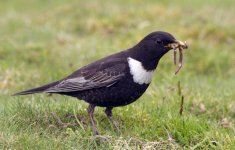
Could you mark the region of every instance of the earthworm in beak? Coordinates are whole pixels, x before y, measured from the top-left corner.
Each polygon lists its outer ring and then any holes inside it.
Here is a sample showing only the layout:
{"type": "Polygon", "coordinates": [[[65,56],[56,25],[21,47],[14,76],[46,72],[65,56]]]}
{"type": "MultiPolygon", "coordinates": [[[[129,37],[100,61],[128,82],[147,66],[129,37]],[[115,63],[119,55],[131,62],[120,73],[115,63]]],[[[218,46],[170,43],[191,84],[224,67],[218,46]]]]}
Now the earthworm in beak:
{"type": "MultiPolygon", "coordinates": [[[[179,48],[179,52],[180,52],[180,57],[179,57],[179,64],[178,64],[178,68],[176,69],[175,74],[177,74],[182,67],[182,64],[183,64],[183,53],[182,53],[182,48],[181,47],[179,48]]],[[[177,57],[175,56],[175,57],[177,57]]],[[[176,58],[175,59],[176,59],[176,58]]]]}
{"type": "Polygon", "coordinates": [[[177,51],[175,47],[174,52],[174,63],[176,66],[176,59],[177,51]]]}
{"type": "Polygon", "coordinates": [[[176,42],[168,44],[166,47],[171,48],[174,50],[174,63],[176,66],[177,62],[176,64],[177,47],[179,50],[179,54],[180,52],[179,56],[180,54],[179,59],[178,68],[176,69],[175,74],[177,74],[180,70],[182,68],[183,60],[183,55],[182,51],[183,49],[187,49],[188,48],[188,44],[187,46],[186,42],[182,42],[177,40],[174,41],[176,42]]]}

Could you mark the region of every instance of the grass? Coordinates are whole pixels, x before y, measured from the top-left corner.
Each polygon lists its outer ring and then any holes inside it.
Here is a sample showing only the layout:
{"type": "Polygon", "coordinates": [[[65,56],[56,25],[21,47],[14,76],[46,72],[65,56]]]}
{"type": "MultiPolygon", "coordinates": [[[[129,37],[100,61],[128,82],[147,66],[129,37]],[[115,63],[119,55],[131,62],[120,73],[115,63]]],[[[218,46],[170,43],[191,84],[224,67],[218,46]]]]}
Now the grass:
{"type": "Polygon", "coordinates": [[[140,0],[134,1],[109,1],[105,0],[95,1],[88,0],[84,1],[66,0],[50,1],[22,0],[14,1],[0,1],[0,114],[0,149],[235,149],[235,66],[235,41],[234,0],[227,0],[222,2],[218,0],[198,1],[172,1],[168,0],[160,1],[144,1],[140,0]],[[133,46],[147,34],[156,30],[163,30],[171,33],[181,40],[186,40],[190,46],[189,50],[185,51],[184,58],[184,67],[178,75],[174,76],[173,53],[169,52],[162,58],[150,87],[140,99],[131,105],[114,109],[114,118],[118,121],[121,132],[121,136],[116,133],[103,112],[103,108],[96,109],[95,114],[98,129],[101,133],[100,137],[93,137],[86,112],[87,104],[76,99],[58,95],[48,96],[46,94],[17,97],[9,96],[15,92],[37,86],[60,79],[82,66],[94,60],[133,46]],[[178,93],[179,89],[177,85],[180,80],[184,106],[183,115],[179,115],[181,97],[178,93]],[[64,122],[71,123],[67,126],[61,126],[52,111],[64,122]]]}

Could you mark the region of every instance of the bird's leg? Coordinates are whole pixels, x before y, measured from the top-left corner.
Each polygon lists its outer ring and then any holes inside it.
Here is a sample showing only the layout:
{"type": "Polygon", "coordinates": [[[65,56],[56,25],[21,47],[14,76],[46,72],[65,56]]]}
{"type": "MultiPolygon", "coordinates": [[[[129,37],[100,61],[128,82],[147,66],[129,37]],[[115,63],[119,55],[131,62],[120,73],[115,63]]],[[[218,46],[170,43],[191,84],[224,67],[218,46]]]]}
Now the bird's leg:
{"type": "Polygon", "coordinates": [[[113,117],[112,112],[112,107],[106,107],[105,112],[105,113],[110,121],[112,122],[117,132],[120,133],[120,131],[118,127],[116,122],[113,120],[112,115],[113,117]]]}
{"type": "Polygon", "coordinates": [[[95,105],[89,104],[88,109],[87,109],[89,117],[93,130],[94,135],[98,135],[99,134],[97,130],[95,122],[93,116],[95,105]]]}

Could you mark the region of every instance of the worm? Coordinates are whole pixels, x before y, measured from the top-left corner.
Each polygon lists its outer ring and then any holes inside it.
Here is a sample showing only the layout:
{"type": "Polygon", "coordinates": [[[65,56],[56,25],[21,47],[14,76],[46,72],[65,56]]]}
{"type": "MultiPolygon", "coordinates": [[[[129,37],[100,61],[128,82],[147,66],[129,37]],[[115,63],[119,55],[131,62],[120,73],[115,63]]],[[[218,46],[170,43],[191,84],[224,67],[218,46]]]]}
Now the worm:
{"type": "MultiPolygon", "coordinates": [[[[183,63],[183,56],[182,49],[183,48],[179,47],[179,54],[180,52],[179,56],[180,54],[178,67],[177,70],[176,68],[175,75],[179,72],[182,67],[183,63]]],[[[174,61],[176,61],[176,51],[174,54],[174,61]]],[[[175,63],[176,65],[176,62],[175,63]]]]}

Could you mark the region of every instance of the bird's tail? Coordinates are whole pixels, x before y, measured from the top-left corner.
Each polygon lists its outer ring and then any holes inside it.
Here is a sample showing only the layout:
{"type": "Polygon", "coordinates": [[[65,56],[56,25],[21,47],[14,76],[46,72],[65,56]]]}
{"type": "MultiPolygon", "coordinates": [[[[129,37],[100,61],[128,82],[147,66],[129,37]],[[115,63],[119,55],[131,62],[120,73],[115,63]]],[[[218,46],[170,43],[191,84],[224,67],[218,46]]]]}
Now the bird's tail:
{"type": "Polygon", "coordinates": [[[53,82],[39,87],[23,91],[13,94],[13,96],[20,95],[26,95],[30,94],[39,93],[46,92],[47,89],[56,85],[60,82],[58,81],[54,82],[53,82]]]}

